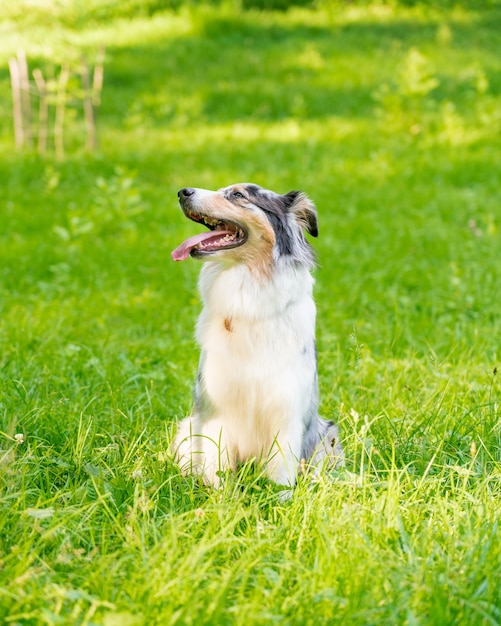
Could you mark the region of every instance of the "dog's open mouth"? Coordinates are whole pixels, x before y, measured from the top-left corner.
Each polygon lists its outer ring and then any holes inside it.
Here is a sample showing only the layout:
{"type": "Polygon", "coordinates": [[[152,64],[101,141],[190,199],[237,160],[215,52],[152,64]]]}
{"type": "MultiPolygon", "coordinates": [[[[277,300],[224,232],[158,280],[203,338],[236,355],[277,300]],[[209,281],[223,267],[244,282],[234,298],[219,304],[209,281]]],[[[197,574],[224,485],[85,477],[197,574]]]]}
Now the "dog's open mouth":
{"type": "Polygon", "coordinates": [[[188,218],[209,228],[209,232],[205,232],[191,237],[185,241],[172,252],[172,258],[176,261],[181,261],[186,259],[190,255],[193,257],[213,254],[219,251],[234,248],[243,244],[247,239],[247,232],[242,226],[234,222],[221,220],[184,210],[188,218]]]}

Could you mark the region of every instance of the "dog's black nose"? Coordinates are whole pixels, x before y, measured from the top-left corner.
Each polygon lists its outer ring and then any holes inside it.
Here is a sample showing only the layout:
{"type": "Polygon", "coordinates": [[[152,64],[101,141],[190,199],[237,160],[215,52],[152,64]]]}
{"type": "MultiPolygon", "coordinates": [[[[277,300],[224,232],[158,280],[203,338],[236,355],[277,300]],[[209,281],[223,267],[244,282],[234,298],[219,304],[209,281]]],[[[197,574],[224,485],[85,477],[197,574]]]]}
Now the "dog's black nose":
{"type": "Polygon", "coordinates": [[[187,198],[195,194],[195,189],[191,188],[183,188],[178,191],[178,196],[180,199],[183,198],[187,198]]]}

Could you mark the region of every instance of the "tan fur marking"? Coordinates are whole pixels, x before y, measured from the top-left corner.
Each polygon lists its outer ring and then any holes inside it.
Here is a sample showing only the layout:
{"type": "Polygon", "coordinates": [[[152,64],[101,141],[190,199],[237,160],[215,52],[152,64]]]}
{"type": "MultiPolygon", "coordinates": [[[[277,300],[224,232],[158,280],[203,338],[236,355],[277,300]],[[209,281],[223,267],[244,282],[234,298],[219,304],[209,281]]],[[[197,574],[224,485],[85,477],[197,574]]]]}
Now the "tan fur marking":
{"type": "Polygon", "coordinates": [[[232,332],[233,329],[232,328],[231,320],[227,318],[225,318],[224,321],[224,325],[225,329],[229,332],[232,332]]]}
{"type": "Polygon", "coordinates": [[[273,249],[275,242],[275,235],[273,229],[264,217],[248,213],[243,216],[242,223],[245,224],[249,234],[249,243],[252,245],[245,245],[235,250],[240,262],[244,263],[258,275],[262,275],[266,276],[270,274],[272,269],[272,259],[273,249]]]}
{"type": "MultiPolygon", "coordinates": [[[[199,208],[203,214],[217,219],[234,221],[244,225],[248,232],[249,242],[240,247],[225,252],[225,257],[229,260],[247,265],[256,275],[266,278],[271,274],[272,268],[273,249],[275,242],[275,235],[273,229],[264,216],[253,214],[248,210],[232,203],[215,191],[210,200],[206,199],[200,203],[199,208]]],[[[198,207],[194,207],[195,212],[198,207]]]]}

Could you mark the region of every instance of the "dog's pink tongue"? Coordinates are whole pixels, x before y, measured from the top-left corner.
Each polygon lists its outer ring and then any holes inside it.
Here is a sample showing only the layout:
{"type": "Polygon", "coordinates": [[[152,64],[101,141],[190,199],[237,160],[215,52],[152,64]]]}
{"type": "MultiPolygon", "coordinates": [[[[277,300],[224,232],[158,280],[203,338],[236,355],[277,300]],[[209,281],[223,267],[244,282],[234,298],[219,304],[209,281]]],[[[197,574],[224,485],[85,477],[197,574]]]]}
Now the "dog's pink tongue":
{"type": "Polygon", "coordinates": [[[185,241],[172,252],[171,255],[174,261],[181,261],[186,260],[192,250],[202,242],[214,242],[222,238],[226,235],[232,235],[231,231],[218,230],[216,231],[205,232],[191,237],[185,241]]]}

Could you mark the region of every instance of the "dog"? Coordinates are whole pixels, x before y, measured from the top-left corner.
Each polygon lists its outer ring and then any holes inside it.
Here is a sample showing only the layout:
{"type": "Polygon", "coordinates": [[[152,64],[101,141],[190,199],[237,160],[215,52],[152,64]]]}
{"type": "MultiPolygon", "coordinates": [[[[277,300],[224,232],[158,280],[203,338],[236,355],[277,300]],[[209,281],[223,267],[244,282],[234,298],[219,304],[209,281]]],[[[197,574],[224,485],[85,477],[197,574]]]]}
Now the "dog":
{"type": "Polygon", "coordinates": [[[200,474],[206,484],[218,487],[226,469],[235,470],[239,464],[249,461],[262,462],[267,478],[289,490],[295,485],[298,473],[308,467],[317,473],[323,465],[333,468],[343,463],[343,454],[337,426],[318,415],[318,383],[315,332],[316,307],[312,296],[314,253],[304,234],[318,237],[317,214],[313,203],[303,192],[293,191],[282,195],[250,183],[241,183],[213,191],[196,188],[182,188],[178,193],[180,207],[187,218],[208,228],[206,232],[190,237],[171,253],[175,262],[191,257],[204,262],[198,279],[203,308],[196,327],[196,337],[202,351],[194,390],[194,408],[191,416],[181,421],[174,443],[175,457],[183,472],[200,474]]]}

